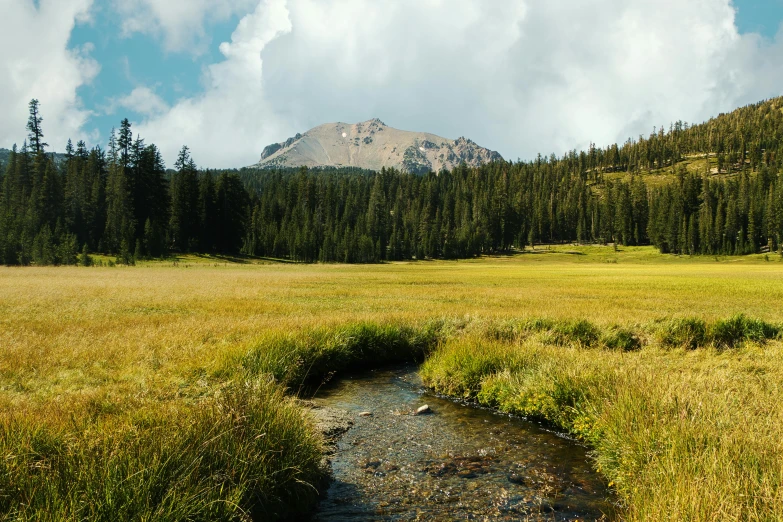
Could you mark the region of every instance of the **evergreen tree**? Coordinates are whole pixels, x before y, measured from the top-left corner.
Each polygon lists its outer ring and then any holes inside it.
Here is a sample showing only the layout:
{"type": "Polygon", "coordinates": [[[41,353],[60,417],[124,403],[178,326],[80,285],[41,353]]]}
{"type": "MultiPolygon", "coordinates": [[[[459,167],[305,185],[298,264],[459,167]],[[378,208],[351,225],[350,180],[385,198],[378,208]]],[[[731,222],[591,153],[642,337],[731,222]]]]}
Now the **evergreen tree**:
{"type": "Polygon", "coordinates": [[[200,194],[197,170],[196,166],[189,154],[189,148],[183,147],[175,164],[176,171],[172,177],[171,186],[171,215],[169,224],[172,248],[177,251],[186,252],[199,249],[200,243],[200,203],[199,198],[200,194]]]}
{"type": "Polygon", "coordinates": [[[217,198],[214,179],[211,172],[207,171],[201,177],[199,181],[198,206],[199,232],[199,249],[203,252],[213,252],[216,247],[216,223],[214,218],[217,214],[217,198]]]}
{"type": "Polygon", "coordinates": [[[249,197],[239,177],[234,174],[224,172],[219,177],[216,184],[216,246],[218,251],[228,253],[237,253],[241,250],[246,234],[245,228],[249,215],[249,197]]]}
{"type": "Polygon", "coordinates": [[[41,126],[43,119],[40,115],[40,102],[36,99],[32,99],[29,104],[29,117],[27,127],[28,133],[28,143],[34,153],[37,155],[43,154],[48,144],[43,141],[44,135],[41,126]]]}
{"type": "Polygon", "coordinates": [[[84,267],[92,266],[93,260],[89,254],[88,245],[85,243],[83,246],[81,254],[79,258],[79,264],[84,267]]]}
{"type": "Polygon", "coordinates": [[[132,240],[135,228],[135,224],[131,204],[131,196],[124,168],[121,162],[120,151],[117,147],[113,130],[112,132],[109,147],[109,164],[106,188],[106,222],[104,238],[106,253],[118,253],[123,243],[127,244],[132,240]]]}

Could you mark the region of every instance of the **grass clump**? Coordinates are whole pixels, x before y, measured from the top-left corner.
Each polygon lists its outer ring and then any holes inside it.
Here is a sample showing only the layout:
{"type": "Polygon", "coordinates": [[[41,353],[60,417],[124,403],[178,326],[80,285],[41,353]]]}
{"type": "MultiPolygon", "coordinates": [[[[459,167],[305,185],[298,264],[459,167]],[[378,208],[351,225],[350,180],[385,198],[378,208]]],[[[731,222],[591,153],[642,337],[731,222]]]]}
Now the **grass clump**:
{"type": "Polygon", "coordinates": [[[615,326],[604,331],[601,336],[600,344],[607,349],[611,350],[627,352],[638,350],[642,348],[643,343],[638,333],[630,329],[619,326],[615,326]]]}
{"type": "Polygon", "coordinates": [[[707,326],[704,320],[696,318],[678,318],[667,322],[661,325],[655,332],[656,339],[661,346],[672,348],[676,348],[695,349],[705,345],[707,340],[707,326]]]}
{"type": "Polygon", "coordinates": [[[749,318],[742,314],[738,314],[728,319],[715,321],[711,326],[709,334],[711,340],[718,348],[732,348],[744,342],[763,342],[777,336],[780,331],[779,327],[758,319],[749,318]]]}
{"type": "Polygon", "coordinates": [[[286,333],[272,332],[255,341],[250,349],[239,355],[230,356],[223,367],[223,371],[230,373],[238,369],[249,376],[271,375],[278,381],[293,387],[300,386],[329,374],[350,368],[365,367],[376,367],[384,364],[421,360],[438,342],[441,327],[439,323],[428,323],[421,326],[407,326],[398,324],[361,322],[328,328],[323,327],[286,333]]]}
{"type": "Polygon", "coordinates": [[[682,348],[691,350],[712,345],[719,349],[734,348],[747,342],[762,343],[775,338],[780,334],[780,327],[761,320],[747,317],[743,314],[739,314],[726,319],[719,319],[710,324],[699,318],[679,318],[664,323],[655,329],[655,338],[660,345],[667,348],[682,348]]]}
{"type": "Polygon", "coordinates": [[[481,331],[486,338],[501,341],[521,342],[533,338],[545,344],[557,346],[578,346],[586,348],[601,347],[612,350],[631,351],[641,348],[642,344],[640,336],[634,331],[628,328],[617,326],[602,328],[587,320],[557,320],[536,318],[519,321],[510,320],[489,322],[481,331]]]}
{"type": "Polygon", "coordinates": [[[315,486],[322,477],[320,440],[299,408],[282,394],[281,388],[268,381],[258,380],[222,386],[218,396],[192,405],[174,404],[147,407],[140,411],[120,416],[107,416],[94,423],[74,425],[41,422],[34,417],[22,416],[4,420],[0,429],[0,511],[4,520],[71,521],[155,520],[160,521],[202,520],[273,520],[304,513],[312,506],[316,496],[315,486]]]}
{"type": "Polygon", "coordinates": [[[486,376],[516,366],[516,354],[513,346],[506,343],[476,345],[470,338],[450,340],[448,350],[438,350],[422,364],[420,372],[430,386],[442,393],[455,397],[466,399],[475,399],[477,394],[480,390],[482,381],[486,376]]]}
{"type": "MultiPolygon", "coordinates": [[[[575,321],[563,320],[551,322],[548,329],[546,329],[542,337],[545,343],[560,346],[565,346],[576,345],[584,347],[591,347],[596,345],[601,337],[601,332],[599,328],[588,320],[577,320],[575,321]]],[[[537,323],[544,327],[547,323],[537,323]]]]}

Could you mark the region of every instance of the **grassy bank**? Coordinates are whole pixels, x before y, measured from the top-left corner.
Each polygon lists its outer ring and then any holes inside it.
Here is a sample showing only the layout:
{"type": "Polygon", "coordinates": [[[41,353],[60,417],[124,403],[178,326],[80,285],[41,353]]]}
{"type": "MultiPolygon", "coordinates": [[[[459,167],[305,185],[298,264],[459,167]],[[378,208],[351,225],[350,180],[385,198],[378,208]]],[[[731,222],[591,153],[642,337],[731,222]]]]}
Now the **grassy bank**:
{"type": "Polygon", "coordinates": [[[626,520],[708,520],[767,521],[783,519],[783,344],[776,340],[779,329],[774,325],[739,317],[708,323],[698,319],[660,323],[620,334],[621,339],[636,338],[639,344],[613,343],[621,330],[600,328],[584,322],[551,322],[547,325],[525,323],[490,328],[456,337],[443,345],[422,367],[425,382],[442,393],[474,399],[483,405],[545,421],[588,442],[594,449],[597,468],[610,480],[624,504],[626,520]]]}
{"type": "Polygon", "coordinates": [[[145,520],[168,521],[193,520],[260,520],[299,519],[311,511],[327,473],[322,464],[322,440],[302,408],[291,398],[291,392],[322,381],[341,369],[420,359],[435,346],[440,325],[436,322],[419,327],[371,323],[356,323],[329,328],[303,329],[291,332],[269,331],[248,345],[226,351],[214,369],[193,367],[190,372],[194,380],[174,388],[162,386],[150,393],[125,397],[105,395],[65,406],[51,403],[28,404],[25,410],[5,411],[0,420],[0,513],[1,519],[58,521],[67,520],[145,520]]]}
{"type": "Polygon", "coordinates": [[[220,395],[191,404],[176,402],[149,404],[133,412],[113,412],[102,411],[70,412],[71,419],[54,419],[39,412],[3,417],[0,435],[0,451],[4,457],[0,464],[0,511],[3,519],[53,521],[84,520],[108,521],[125,520],[269,520],[306,512],[316,496],[315,487],[321,476],[321,442],[297,406],[283,395],[281,388],[268,381],[258,380],[220,387],[220,395]]]}
{"type": "MultiPolygon", "coordinates": [[[[728,496],[723,508],[757,506],[762,515],[778,500],[767,459],[780,456],[772,439],[780,422],[779,347],[774,326],[783,321],[783,263],[757,256],[727,260],[665,257],[648,248],[563,247],[519,256],[454,262],[397,263],[371,266],[230,264],[195,258],[131,268],[0,268],[0,518],[27,520],[212,520],[272,520],[286,516],[291,505],[306,510],[316,497],[321,443],[307,414],[287,397],[346,368],[422,358],[443,342],[426,368],[451,367],[444,354],[460,346],[475,369],[456,368],[447,376],[427,375],[446,392],[472,394],[498,407],[512,407],[522,384],[545,395],[554,372],[586,378],[555,393],[557,397],[588,390],[580,418],[558,403],[544,402],[550,412],[568,412],[561,424],[596,444],[603,471],[614,481],[637,519],[654,520],[656,512],[643,510],[664,501],[632,492],[634,487],[655,483],[656,469],[612,464],[635,454],[628,448],[611,453],[599,443],[620,440],[622,433],[596,430],[610,413],[600,393],[616,393],[641,408],[627,426],[646,426],[645,416],[656,419],[655,443],[667,449],[673,427],[662,422],[656,405],[670,406],[673,423],[686,405],[682,429],[693,430],[690,452],[722,458],[745,492],[728,496]],[[650,470],[633,483],[619,470],[650,470]],[[740,446],[745,448],[738,461],[725,452],[740,446]],[[766,322],[736,320],[737,311],[766,322]]],[[[692,487],[709,474],[702,468],[684,469],[692,487]]],[[[698,521],[713,511],[701,511],[690,518],[698,521]]],[[[678,506],[688,504],[683,491],[678,506]]]]}

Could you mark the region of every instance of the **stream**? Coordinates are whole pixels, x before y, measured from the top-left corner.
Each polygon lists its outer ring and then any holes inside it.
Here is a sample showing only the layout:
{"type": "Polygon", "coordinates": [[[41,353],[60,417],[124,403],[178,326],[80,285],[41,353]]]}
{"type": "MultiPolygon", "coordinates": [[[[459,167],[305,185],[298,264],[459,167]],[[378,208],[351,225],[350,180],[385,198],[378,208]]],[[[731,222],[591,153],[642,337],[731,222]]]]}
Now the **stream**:
{"type": "Polygon", "coordinates": [[[433,394],[424,388],[414,366],[376,371],[342,379],[320,390],[314,400],[316,408],[347,410],[354,425],[338,439],[331,460],[334,479],[319,507],[314,519],[320,521],[414,520],[507,520],[560,521],[611,520],[613,511],[610,493],[600,476],[592,470],[586,448],[573,441],[546,430],[535,423],[452,401],[433,394]],[[421,405],[430,405],[433,414],[412,415],[421,405]],[[371,416],[359,416],[368,411],[371,416]]]}

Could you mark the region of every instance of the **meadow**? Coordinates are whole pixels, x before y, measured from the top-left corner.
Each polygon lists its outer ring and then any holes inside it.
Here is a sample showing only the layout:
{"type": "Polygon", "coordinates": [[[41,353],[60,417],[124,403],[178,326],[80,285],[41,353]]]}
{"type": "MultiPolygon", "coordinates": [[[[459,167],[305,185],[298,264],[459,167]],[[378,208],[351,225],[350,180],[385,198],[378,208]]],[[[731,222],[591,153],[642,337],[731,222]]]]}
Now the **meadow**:
{"type": "Polygon", "coordinates": [[[653,248],[540,247],[520,255],[467,260],[355,265],[300,265],[191,256],[130,267],[0,268],[0,518],[15,520],[269,520],[295,517],[311,507],[324,474],[321,462],[322,440],[295,396],[306,382],[319,381],[346,368],[425,358],[424,381],[438,390],[553,423],[594,447],[596,466],[618,492],[626,520],[783,520],[783,372],[780,327],[783,322],[783,263],[776,255],[723,258],[661,256],[653,248]]]}

